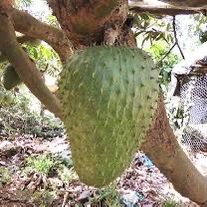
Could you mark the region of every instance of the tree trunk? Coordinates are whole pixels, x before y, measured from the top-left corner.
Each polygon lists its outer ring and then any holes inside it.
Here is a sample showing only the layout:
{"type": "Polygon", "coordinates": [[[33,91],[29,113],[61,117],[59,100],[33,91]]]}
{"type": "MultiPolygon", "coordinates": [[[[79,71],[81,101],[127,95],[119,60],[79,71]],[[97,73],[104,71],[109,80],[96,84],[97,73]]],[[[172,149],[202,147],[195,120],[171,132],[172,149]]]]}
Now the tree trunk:
{"type": "Polygon", "coordinates": [[[66,1],[48,0],[49,4],[57,18],[62,28],[65,32],[68,38],[73,44],[74,47],[77,48],[88,46],[92,44],[101,44],[104,40],[105,32],[108,28],[117,29],[126,20],[127,14],[127,0],[78,0],[66,1]]]}
{"type": "MultiPolygon", "coordinates": [[[[63,29],[73,44],[75,48],[79,48],[88,46],[92,44],[99,44],[106,41],[107,37],[106,33],[109,32],[109,40],[111,34],[118,30],[118,33],[115,39],[121,39],[120,45],[125,43],[130,46],[136,46],[133,38],[129,29],[130,26],[126,20],[127,16],[126,2],[121,0],[119,1],[99,0],[101,1],[94,0],[90,1],[91,5],[85,0],[74,0],[70,2],[70,4],[65,5],[62,1],[52,0],[48,0],[49,4],[53,10],[54,13],[57,17],[63,29]]],[[[150,129],[148,131],[145,142],[142,147],[144,151],[161,171],[173,184],[176,190],[183,195],[200,204],[207,205],[207,185],[206,178],[201,175],[180,147],[170,127],[168,119],[165,110],[163,100],[160,99],[155,117],[150,129]]],[[[113,40],[109,43],[114,43],[114,37],[113,40]]]]}

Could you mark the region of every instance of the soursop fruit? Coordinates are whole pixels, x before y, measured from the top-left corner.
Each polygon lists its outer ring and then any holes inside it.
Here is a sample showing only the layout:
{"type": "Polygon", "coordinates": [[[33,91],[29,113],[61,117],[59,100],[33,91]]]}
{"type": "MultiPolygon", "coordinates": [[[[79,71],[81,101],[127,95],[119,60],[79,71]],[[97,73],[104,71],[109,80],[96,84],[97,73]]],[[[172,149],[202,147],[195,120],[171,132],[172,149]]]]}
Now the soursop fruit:
{"type": "Polygon", "coordinates": [[[10,90],[21,83],[22,83],[22,82],[18,74],[17,74],[13,65],[9,64],[10,65],[7,65],[4,71],[2,79],[3,85],[4,86],[6,90],[10,90]]]}
{"type": "Polygon", "coordinates": [[[69,59],[62,72],[59,84],[60,90],[60,96],[63,107],[63,121],[69,135],[69,139],[71,147],[75,170],[77,171],[81,181],[89,185],[100,187],[108,184],[122,174],[123,171],[127,168],[140,144],[145,136],[145,132],[149,127],[155,108],[158,97],[158,70],[154,68],[153,62],[147,54],[138,48],[131,49],[126,47],[108,47],[100,46],[88,48],[75,54],[69,59]]]}

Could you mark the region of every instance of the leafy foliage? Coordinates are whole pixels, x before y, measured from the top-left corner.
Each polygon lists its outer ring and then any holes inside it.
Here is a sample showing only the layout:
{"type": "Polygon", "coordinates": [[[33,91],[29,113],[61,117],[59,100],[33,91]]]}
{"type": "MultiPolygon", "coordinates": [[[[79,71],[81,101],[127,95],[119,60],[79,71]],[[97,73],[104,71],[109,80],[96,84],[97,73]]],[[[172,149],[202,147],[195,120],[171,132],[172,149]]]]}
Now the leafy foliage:
{"type": "Polygon", "coordinates": [[[41,124],[39,124],[42,118],[37,114],[33,112],[30,108],[30,104],[31,94],[23,95],[21,93],[13,91],[9,91],[5,90],[0,84],[0,118],[1,122],[0,127],[0,132],[1,136],[5,137],[9,137],[11,134],[16,133],[31,133],[31,132],[35,133],[36,126],[41,124]]]}
{"type": "Polygon", "coordinates": [[[52,26],[58,28],[60,28],[59,22],[58,22],[56,17],[52,15],[49,15],[47,19],[47,23],[52,26]]]}
{"type": "Polygon", "coordinates": [[[172,52],[169,52],[175,40],[174,39],[173,27],[172,22],[172,18],[164,18],[146,13],[139,15],[134,15],[134,19],[135,35],[137,39],[138,45],[139,46],[145,49],[153,58],[155,62],[157,67],[160,71],[160,80],[162,84],[167,85],[170,81],[170,74],[173,67],[180,59],[178,55],[172,52]]]}
{"type": "Polygon", "coordinates": [[[31,5],[32,1],[33,0],[16,0],[16,3],[17,7],[21,7],[19,8],[25,7],[29,7],[31,5]]]}
{"type": "Polygon", "coordinates": [[[194,31],[194,34],[197,35],[206,27],[207,19],[207,17],[206,16],[201,14],[199,14],[191,16],[192,20],[193,18],[196,23],[195,25],[194,23],[194,30],[192,27],[189,29],[193,29],[194,31]]]}
{"type": "Polygon", "coordinates": [[[167,200],[163,203],[163,207],[180,207],[180,206],[176,201],[172,200],[167,200]]]}
{"type": "Polygon", "coordinates": [[[167,18],[159,18],[156,16],[152,16],[154,15],[143,13],[145,14],[137,15],[137,13],[134,17],[135,36],[136,36],[138,40],[138,44],[141,44],[141,47],[144,47],[144,44],[146,44],[150,43],[151,45],[155,43],[155,41],[160,41],[160,40],[164,41],[168,44],[170,45],[174,40],[173,35],[172,24],[171,19],[167,18]]]}
{"type": "Polygon", "coordinates": [[[167,85],[168,85],[170,81],[171,71],[172,70],[174,65],[178,63],[180,60],[179,56],[176,54],[172,52],[171,51],[168,55],[169,48],[170,49],[168,44],[165,42],[160,40],[155,43],[148,49],[147,50],[152,56],[155,62],[156,62],[156,66],[159,68],[160,72],[160,79],[162,84],[167,85]],[[167,56],[166,55],[167,53],[167,56]]]}
{"type": "Polygon", "coordinates": [[[194,30],[195,35],[198,35],[199,37],[200,42],[203,43],[207,41],[207,17],[203,15],[200,14],[198,15],[193,16],[193,17],[197,23],[195,27],[195,32],[194,30]]]}
{"type": "Polygon", "coordinates": [[[57,54],[50,46],[43,42],[43,43],[35,47],[28,45],[24,45],[27,49],[29,55],[35,62],[40,71],[46,71],[47,74],[53,77],[57,77],[61,69],[61,63],[58,55],[57,54]]]}
{"type": "Polygon", "coordinates": [[[62,181],[67,183],[72,181],[74,180],[78,180],[78,176],[75,172],[74,168],[72,167],[69,168],[63,165],[60,165],[58,169],[58,174],[60,177],[62,181]]]}

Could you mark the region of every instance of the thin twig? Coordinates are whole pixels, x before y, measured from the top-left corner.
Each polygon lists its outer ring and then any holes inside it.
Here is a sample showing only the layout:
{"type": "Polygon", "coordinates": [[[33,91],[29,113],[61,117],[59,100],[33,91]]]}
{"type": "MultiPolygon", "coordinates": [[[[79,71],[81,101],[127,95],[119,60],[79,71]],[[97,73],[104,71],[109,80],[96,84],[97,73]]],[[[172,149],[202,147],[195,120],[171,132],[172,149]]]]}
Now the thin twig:
{"type": "Polygon", "coordinates": [[[67,191],[64,196],[63,203],[62,202],[62,207],[65,207],[69,196],[69,192],[67,191]]]}
{"type": "Polygon", "coordinates": [[[164,56],[158,61],[156,65],[158,65],[166,58],[176,45],[176,41],[169,50],[170,51],[166,52],[164,56]]]}
{"type": "Polygon", "coordinates": [[[185,57],[180,46],[178,42],[177,33],[176,29],[175,16],[173,16],[173,32],[175,40],[174,44],[172,46],[169,50],[170,51],[166,52],[166,54],[160,59],[156,65],[158,65],[166,58],[176,45],[177,45],[178,48],[183,59],[185,59],[185,57]]]}
{"type": "Polygon", "coordinates": [[[177,46],[183,59],[185,59],[184,55],[178,41],[176,27],[176,20],[174,15],[173,17],[173,30],[175,41],[175,43],[177,46]]]}

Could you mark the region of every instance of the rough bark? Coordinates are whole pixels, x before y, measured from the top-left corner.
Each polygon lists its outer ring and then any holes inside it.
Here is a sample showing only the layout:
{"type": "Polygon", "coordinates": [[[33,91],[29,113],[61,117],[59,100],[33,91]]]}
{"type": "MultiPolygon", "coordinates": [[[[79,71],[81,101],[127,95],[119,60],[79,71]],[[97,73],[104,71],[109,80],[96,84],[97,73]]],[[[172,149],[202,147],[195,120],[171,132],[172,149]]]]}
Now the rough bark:
{"type": "Polygon", "coordinates": [[[71,55],[72,51],[71,47],[72,47],[71,43],[70,42],[62,30],[52,27],[46,24],[39,21],[26,12],[20,11],[16,9],[13,9],[9,12],[11,12],[11,16],[14,24],[15,30],[30,37],[43,40],[53,47],[53,48],[58,54],[63,62],[65,62],[67,58],[71,55]]]}
{"type": "Polygon", "coordinates": [[[7,58],[14,66],[16,70],[16,71],[22,80],[30,90],[43,104],[47,106],[48,109],[59,117],[61,117],[61,106],[59,101],[49,90],[45,85],[42,79],[40,72],[36,69],[35,64],[31,62],[31,61],[19,44],[16,38],[14,29],[9,17],[8,14],[1,10],[0,11],[0,20],[1,24],[0,31],[0,50],[7,58]]]}
{"type": "Polygon", "coordinates": [[[17,37],[17,41],[21,44],[26,43],[30,44],[34,46],[36,46],[42,43],[41,42],[39,39],[35,39],[35,38],[24,35],[23,36],[19,36],[17,37]]]}
{"type": "Polygon", "coordinates": [[[15,1],[16,0],[1,0],[1,7],[2,7],[6,9],[10,8],[14,5],[15,1]]]}
{"type": "Polygon", "coordinates": [[[104,34],[105,29],[110,28],[116,27],[123,24],[127,17],[127,0],[101,0],[99,1],[95,0],[85,1],[87,0],[60,1],[52,0],[48,0],[48,2],[58,20],[62,28],[65,32],[68,38],[72,41],[75,48],[80,48],[82,44],[82,46],[88,46],[92,44],[97,43],[96,44],[104,42],[104,34]]]}

